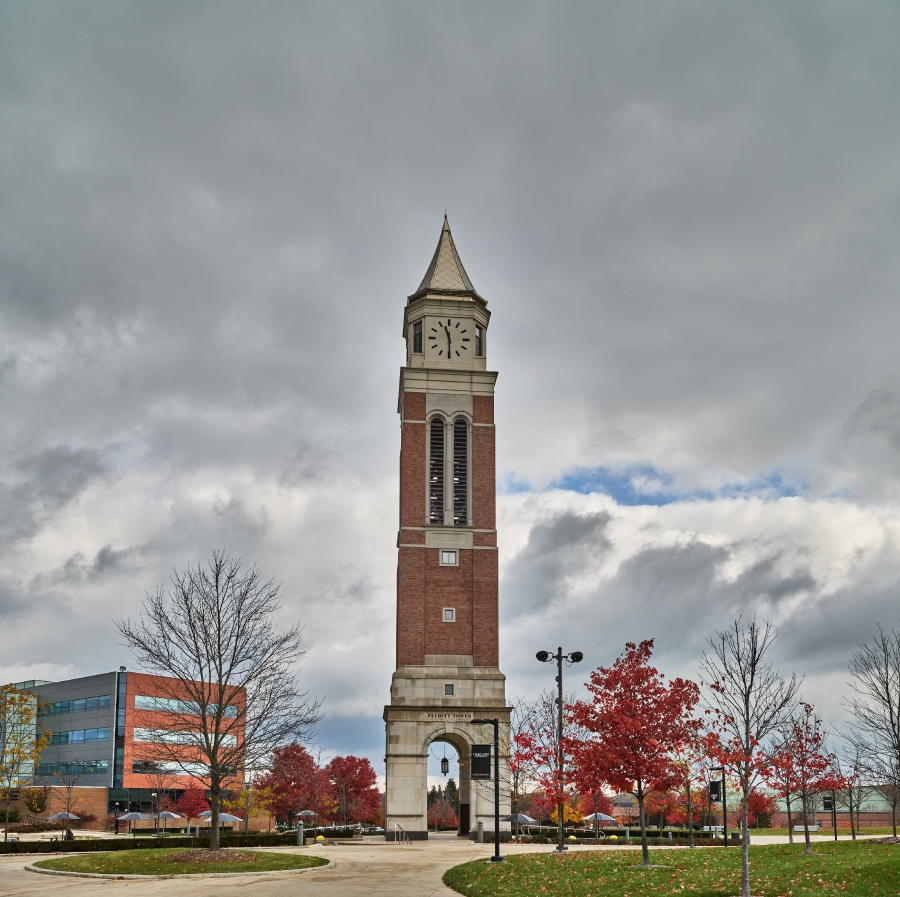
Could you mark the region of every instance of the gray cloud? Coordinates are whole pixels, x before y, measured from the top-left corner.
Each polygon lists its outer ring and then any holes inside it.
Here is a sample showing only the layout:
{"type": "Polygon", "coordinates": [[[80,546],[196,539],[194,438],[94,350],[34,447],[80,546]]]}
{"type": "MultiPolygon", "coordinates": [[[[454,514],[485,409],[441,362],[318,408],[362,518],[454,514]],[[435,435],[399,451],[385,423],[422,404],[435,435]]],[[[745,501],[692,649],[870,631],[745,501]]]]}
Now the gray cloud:
{"type": "Polygon", "coordinates": [[[584,516],[563,512],[553,519],[536,523],[531,530],[527,544],[510,564],[504,578],[504,613],[513,618],[550,609],[564,601],[569,589],[568,580],[582,573],[585,567],[602,556],[611,547],[605,532],[610,519],[610,514],[600,513],[584,516]]]}
{"type": "MultiPolygon", "coordinates": [[[[395,413],[402,307],[430,260],[444,207],[468,272],[491,307],[490,365],[498,370],[498,469],[512,481],[540,487],[576,467],[652,465],[686,491],[782,474],[809,500],[834,494],[893,515],[900,490],[896,418],[900,211],[897,9],[885,3],[860,9],[806,4],[501,4],[315,6],[278,3],[115,4],[97,1],[70,8],[36,2],[0,8],[0,421],[0,556],[5,574],[0,612],[16,615],[16,629],[0,635],[0,654],[16,664],[64,661],[84,673],[126,662],[106,620],[138,609],[143,593],[223,545],[285,583],[285,621],[303,617],[312,651],[302,673],[346,718],[378,716],[392,666],[398,432],[395,413]]],[[[714,507],[696,504],[699,521],[674,545],[636,526],[617,572],[599,572],[623,546],[610,518],[578,512],[521,521],[528,533],[503,578],[504,664],[517,671],[521,615],[552,638],[588,633],[605,652],[654,630],[684,664],[703,639],[687,621],[759,607],[780,614],[799,663],[816,664],[889,606],[891,554],[869,530],[847,529],[866,567],[849,586],[768,540],[765,524],[716,528],[714,507]],[[744,552],[757,553],[734,579],[722,574],[744,552]]],[[[833,548],[810,537],[812,554],[833,548]]]]}

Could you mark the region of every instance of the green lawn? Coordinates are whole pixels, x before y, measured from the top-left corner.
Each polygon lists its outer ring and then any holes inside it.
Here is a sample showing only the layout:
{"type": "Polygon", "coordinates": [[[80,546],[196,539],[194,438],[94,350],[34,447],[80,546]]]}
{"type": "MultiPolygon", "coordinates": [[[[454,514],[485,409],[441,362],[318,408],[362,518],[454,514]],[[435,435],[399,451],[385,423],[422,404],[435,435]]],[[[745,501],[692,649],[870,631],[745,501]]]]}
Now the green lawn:
{"type": "MultiPolygon", "coordinates": [[[[481,860],[454,867],[444,874],[445,885],[469,897],[504,897],[542,897],[547,893],[564,897],[648,897],[663,894],[676,894],[693,897],[733,897],[740,893],[740,851],[738,847],[652,850],[650,861],[661,868],[644,869],[640,864],[640,850],[575,852],[561,857],[549,853],[513,855],[500,865],[481,860]]],[[[802,897],[834,889],[850,897],[859,895],[887,897],[900,893],[900,845],[883,845],[860,841],[814,845],[814,855],[805,856],[802,845],[751,846],[751,893],[763,897],[802,897]]]]}
{"type": "Polygon", "coordinates": [[[189,852],[182,848],[158,848],[129,850],[103,853],[85,853],[66,857],[44,860],[34,863],[38,867],[61,871],[113,874],[163,875],[182,874],[197,874],[215,872],[259,872],[312,867],[327,864],[329,860],[316,856],[289,854],[277,852],[257,852],[241,848],[242,852],[255,853],[256,862],[229,862],[201,863],[164,861],[164,857],[189,852]]]}

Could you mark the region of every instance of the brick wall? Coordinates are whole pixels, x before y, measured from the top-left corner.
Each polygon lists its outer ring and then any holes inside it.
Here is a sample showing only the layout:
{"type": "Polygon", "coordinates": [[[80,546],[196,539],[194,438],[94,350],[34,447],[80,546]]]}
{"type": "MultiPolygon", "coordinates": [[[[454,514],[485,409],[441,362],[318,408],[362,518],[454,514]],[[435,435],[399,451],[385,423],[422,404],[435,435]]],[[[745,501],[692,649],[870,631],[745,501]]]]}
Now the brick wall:
{"type": "Polygon", "coordinates": [[[475,621],[473,637],[474,666],[491,666],[495,667],[499,665],[498,604],[498,552],[490,550],[472,551],[474,558],[473,585],[475,611],[475,621]]]}
{"type": "Polygon", "coordinates": [[[439,549],[427,549],[423,552],[425,556],[425,595],[426,627],[425,654],[469,655],[473,653],[472,642],[473,556],[475,552],[471,550],[459,551],[459,566],[441,566],[439,549]],[[453,607],[456,611],[456,623],[446,623],[442,622],[442,611],[443,607],[453,607]]]}
{"type": "Polygon", "coordinates": [[[426,524],[426,478],[425,474],[426,454],[426,425],[422,423],[410,423],[406,420],[425,421],[425,393],[405,393],[403,401],[403,419],[401,437],[400,470],[400,525],[421,527],[426,524]]]}
{"type": "MultiPolygon", "coordinates": [[[[440,566],[440,549],[412,547],[426,543],[423,529],[400,529],[397,577],[397,621],[396,640],[398,665],[423,665],[426,654],[472,655],[477,666],[498,666],[498,569],[497,552],[492,550],[459,550],[459,566],[440,566]],[[444,623],[442,611],[446,607],[456,608],[456,623],[444,623]]],[[[426,412],[425,393],[404,393],[400,465],[400,527],[423,527],[426,522],[426,486],[427,426],[409,421],[424,421],[426,412]]],[[[485,425],[472,427],[472,515],[475,529],[495,529],[495,441],[492,397],[473,396],[473,422],[485,425]]],[[[496,532],[476,533],[472,534],[474,544],[480,548],[495,548],[496,532]]]]}
{"type": "MultiPolygon", "coordinates": [[[[474,527],[480,529],[496,529],[495,430],[493,426],[472,426],[472,451],[473,465],[472,478],[472,499],[473,503],[472,516],[474,527]]],[[[475,423],[493,424],[493,397],[475,396],[473,400],[473,414],[475,423]]]]}
{"type": "Polygon", "coordinates": [[[397,631],[397,665],[424,663],[425,645],[425,560],[426,550],[418,548],[401,548],[399,550],[398,564],[397,631]]]}

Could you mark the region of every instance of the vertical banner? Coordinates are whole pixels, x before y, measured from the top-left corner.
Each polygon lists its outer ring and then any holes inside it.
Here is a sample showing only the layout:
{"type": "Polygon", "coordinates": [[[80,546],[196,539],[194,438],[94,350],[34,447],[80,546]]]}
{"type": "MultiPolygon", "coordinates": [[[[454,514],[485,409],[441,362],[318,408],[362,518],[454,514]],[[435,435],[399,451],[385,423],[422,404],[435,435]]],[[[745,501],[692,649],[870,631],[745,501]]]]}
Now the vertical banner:
{"type": "Polygon", "coordinates": [[[489,780],[492,778],[491,771],[491,744],[484,744],[482,745],[473,745],[471,751],[471,757],[470,778],[473,780],[489,780]]]}

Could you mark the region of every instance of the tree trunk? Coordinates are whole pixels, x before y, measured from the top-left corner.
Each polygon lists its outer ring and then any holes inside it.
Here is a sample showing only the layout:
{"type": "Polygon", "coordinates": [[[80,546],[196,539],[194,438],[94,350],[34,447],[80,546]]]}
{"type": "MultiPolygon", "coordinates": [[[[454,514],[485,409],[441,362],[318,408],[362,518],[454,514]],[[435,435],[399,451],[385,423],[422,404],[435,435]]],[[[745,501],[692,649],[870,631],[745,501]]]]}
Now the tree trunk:
{"type": "Polygon", "coordinates": [[[793,833],[793,829],[791,807],[790,792],[786,790],[787,823],[789,835],[789,843],[794,844],[793,833]]]}
{"type": "Polygon", "coordinates": [[[641,779],[637,779],[637,795],[639,807],[639,817],[640,823],[643,865],[649,866],[649,854],[647,841],[646,824],[644,808],[644,794],[641,779]]]}
{"type": "Polygon", "coordinates": [[[220,786],[218,781],[212,779],[210,791],[210,800],[209,800],[211,812],[210,822],[211,826],[210,841],[210,850],[216,850],[220,849],[219,820],[220,807],[219,809],[220,786]]]}
{"type": "Polygon", "coordinates": [[[896,799],[892,803],[892,821],[893,835],[896,839],[897,835],[896,810],[896,799]]]}
{"type": "Polygon", "coordinates": [[[805,787],[801,793],[805,842],[806,848],[805,852],[808,856],[812,854],[810,838],[808,815],[808,796],[805,787]]]}
{"type": "Polygon", "coordinates": [[[689,844],[690,848],[695,848],[692,814],[692,796],[691,792],[690,781],[687,782],[687,810],[688,820],[687,818],[689,833],[689,844]]]}
{"type": "Polygon", "coordinates": [[[852,840],[856,841],[856,828],[854,816],[854,805],[852,787],[848,791],[848,800],[852,840]]]}
{"type": "Polygon", "coordinates": [[[741,829],[742,833],[741,842],[742,897],[750,897],[749,872],[749,842],[748,819],[749,793],[749,778],[745,781],[742,781],[743,799],[741,813],[741,829]]]}
{"type": "Polygon", "coordinates": [[[11,799],[11,789],[6,789],[5,814],[4,841],[5,843],[8,839],[9,810],[11,799]]]}

